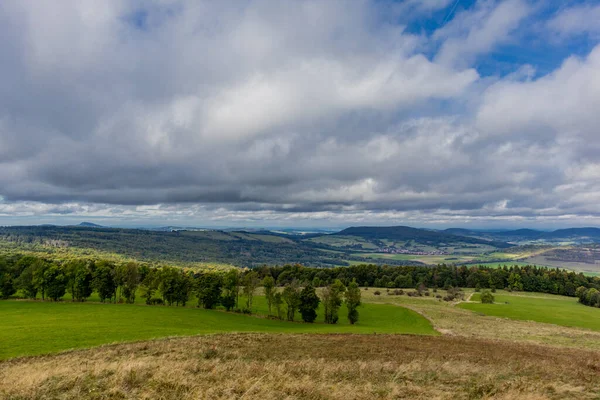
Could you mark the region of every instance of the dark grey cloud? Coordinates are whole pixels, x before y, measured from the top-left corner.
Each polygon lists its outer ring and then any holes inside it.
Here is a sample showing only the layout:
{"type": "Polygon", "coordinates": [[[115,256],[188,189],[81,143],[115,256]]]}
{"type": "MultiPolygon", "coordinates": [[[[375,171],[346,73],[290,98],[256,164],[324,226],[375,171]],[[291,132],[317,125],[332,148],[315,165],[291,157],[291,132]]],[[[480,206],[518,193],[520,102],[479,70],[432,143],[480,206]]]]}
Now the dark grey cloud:
{"type": "Polygon", "coordinates": [[[194,1],[152,2],[93,1],[35,2],[8,0],[0,11],[0,59],[0,179],[0,218],[64,215],[143,220],[226,221],[324,221],[335,225],[348,221],[447,223],[501,219],[588,218],[600,214],[600,142],[597,131],[600,100],[600,46],[583,59],[571,58],[551,74],[534,78],[524,70],[511,76],[481,79],[473,66],[477,58],[514,37],[516,29],[533,10],[528,1],[485,1],[459,15],[431,36],[412,34],[392,20],[407,20],[406,13],[430,13],[448,6],[449,1],[405,2],[390,8],[372,1],[249,1],[242,7],[233,3],[194,1]],[[420,52],[437,42],[439,53],[429,58],[420,52]]]}

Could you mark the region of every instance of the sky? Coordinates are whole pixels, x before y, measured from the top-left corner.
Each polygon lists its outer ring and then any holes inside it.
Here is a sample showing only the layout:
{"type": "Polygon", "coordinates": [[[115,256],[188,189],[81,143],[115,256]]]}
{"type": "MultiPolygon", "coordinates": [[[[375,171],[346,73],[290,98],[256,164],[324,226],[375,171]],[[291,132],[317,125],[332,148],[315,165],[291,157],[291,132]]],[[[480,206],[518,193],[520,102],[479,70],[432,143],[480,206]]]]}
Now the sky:
{"type": "Polygon", "coordinates": [[[482,0],[316,0],[312,1],[258,0],[226,1],[180,0],[2,0],[0,10],[0,225],[94,222],[114,226],[195,226],[342,227],[354,225],[397,225],[478,228],[600,226],[600,1],[482,0]]]}

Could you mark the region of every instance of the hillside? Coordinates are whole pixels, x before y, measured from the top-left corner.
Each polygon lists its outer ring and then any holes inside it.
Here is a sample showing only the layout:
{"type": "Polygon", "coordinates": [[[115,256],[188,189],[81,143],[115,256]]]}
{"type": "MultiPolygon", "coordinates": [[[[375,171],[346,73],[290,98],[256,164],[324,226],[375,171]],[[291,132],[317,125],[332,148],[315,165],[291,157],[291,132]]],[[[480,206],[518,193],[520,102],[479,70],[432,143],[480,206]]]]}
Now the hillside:
{"type": "Polygon", "coordinates": [[[465,243],[470,244],[491,245],[495,247],[502,248],[511,247],[508,244],[481,239],[459,236],[436,231],[415,228],[404,226],[396,226],[392,227],[351,227],[334,234],[338,236],[355,236],[375,240],[413,241],[417,243],[433,246],[459,244],[465,243]]]}
{"type": "MultiPolygon", "coordinates": [[[[299,263],[310,266],[340,266],[349,265],[349,261],[363,261],[360,257],[353,256],[350,252],[332,251],[330,246],[306,241],[303,236],[298,236],[259,231],[255,232],[202,230],[188,231],[155,231],[135,229],[100,228],[81,226],[64,227],[54,226],[25,226],[21,227],[0,227],[0,244],[15,249],[49,252],[73,252],[84,255],[89,250],[115,254],[136,259],[141,261],[192,264],[214,263],[248,267],[264,265],[278,265],[299,263]]],[[[392,260],[388,261],[373,261],[373,262],[401,265],[418,265],[422,263],[415,261],[392,260]]]]}
{"type": "Polygon", "coordinates": [[[0,397],[18,399],[32,398],[125,399],[143,398],[180,399],[307,399],[355,400],[362,399],[473,399],[486,398],[509,399],[590,399],[596,397],[600,387],[597,377],[598,353],[590,350],[560,349],[529,344],[456,337],[428,337],[393,335],[293,335],[238,334],[175,338],[138,343],[114,345],[44,357],[20,359],[0,365],[0,397]]]}
{"type": "Polygon", "coordinates": [[[488,240],[495,240],[516,243],[526,243],[533,242],[552,243],[571,242],[575,244],[594,243],[600,243],[600,228],[588,227],[586,228],[573,228],[561,229],[549,232],[530,229],[523,229],[504,231],[499,232],[495,231],[477,231],[465,229],[453,228],[447,229],[441,232],[443,232],[455,235],[488,240]]]}

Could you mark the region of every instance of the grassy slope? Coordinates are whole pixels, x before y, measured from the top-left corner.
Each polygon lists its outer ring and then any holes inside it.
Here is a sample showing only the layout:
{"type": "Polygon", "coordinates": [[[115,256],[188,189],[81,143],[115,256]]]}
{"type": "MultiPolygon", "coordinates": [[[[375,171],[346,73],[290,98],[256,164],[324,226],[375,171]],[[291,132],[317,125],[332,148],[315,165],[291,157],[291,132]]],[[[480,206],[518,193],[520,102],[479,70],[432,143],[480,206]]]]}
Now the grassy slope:
{"type": "Polygon", "coordinates": [[[596,399],[600,390],[597,366],[600,362],[600,353],[573,349],[556,349],[528,344],[447,337],[434,337],[390,335],[285,335],[239,334],[181,338],[105,347],[47,357],[27,358],[0,363],[0,397],[19,399],[178,399],[311,399],[353,400],[364,399],[475,399],[484,398],[507,399],[596,399]]]}
{"type": "MultiPolygon", "coordinates": [[[[428,321],[414,311],[391,305],[367,304],[360,308],[361,318],[359,324],[352,326],[348,324],[342,309],[340,321],[337,325],[293,323],[250,316],[193,308],[85,303],[49,303],[22,301],[0,301],[0,358],[48,353],[74,348],[80,348],[115,342],[139,340],[178,335],[189,335],[224,332],[322,333],[391,333],[436,334],[428,321]]],[[[265,305],[257,298],[256,306],[266,309],[265,305]]]]}
{"type": "MultiPolygon", "coordinates": [[[[574,327],[590,329],[600,331],[600,309],[585,306],[578,303],[577,299],[569,297],[537,294],[537,298],[531,295],[526,296],[505,294],[495,295],[496,304],[462,303],[460,307],[488,315],[519,320],[528,320],[559,325],[569,327],[574,327]]],[[[478,293],[472,297],[473,302],[479,300],[478,293]]]]}

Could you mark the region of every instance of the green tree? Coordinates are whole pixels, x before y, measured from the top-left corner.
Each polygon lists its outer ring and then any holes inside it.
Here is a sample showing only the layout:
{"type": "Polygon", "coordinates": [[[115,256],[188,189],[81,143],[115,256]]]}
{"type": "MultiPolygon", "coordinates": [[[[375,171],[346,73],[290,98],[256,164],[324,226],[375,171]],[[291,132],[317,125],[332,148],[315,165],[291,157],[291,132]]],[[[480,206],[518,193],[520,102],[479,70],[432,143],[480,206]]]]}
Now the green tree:
{"type": "Polygon", "coordinates": [[[246,297],[246,306],[247,310],[251,311],[253,302],[254,293],[260,282],[258,278],[258,274],[254,271],[251,271],[245,275],[243,280],[244,288],[243,290],[246,297]]]}
{"type": "Polygon", "coordinates": [[[36,298],[39,290],[34,279],[35,264],[26,266],[24,270],[21,273],[16,282],[18,288],[22,290],[23,293],[27,298],[34,299],[36,298]]]}
{"type": "Polygon", "coordinates": [[[158,272],[156,268],[150,268],[147,272],[141,282],[140,287],[141,285],[142,296],[145,300],[146,304],[151,304],[155,294],[158,289],[158,285],[159,281],[158,276],[158,272]]]}
{"type": "Polygon", "coordinates": [[[295,279],[284,287],[282,294],[283,301],[285,302],[287,311],[286,312],[286,316],[288,321],[294,321],[296,311],[297,311],[300,304],[300,296],[299,285],[295,279]]]}
{"type": "Polygon", "coordinates": [[[47,295],[51,300],[56,301],[60,300],[65,294],[67,286],[68,280],[62,269],[56,265],[53,264],[45,271],[44,276],[47,285],[46,290],[47,295]]]}
{"type": "Polygon", "coordinates": [[[70,266],[67,268],[69,277],[69,286],[73,301],[83,302],[92,294],[93,290],[92,286],[93,278],[92,263],[80,260],[70,262],[70,266]]]}
{"type": "Polygon", "coordinates": [[[508,280],[509,288],[516,291],[522,291],[523,289],[523,285],[521,275],[517,273],[511,273],[509,276],[508,280]]]}
{"type": "MultiPolygon", "coordinates": [[[[223,296],[226,300],[227,305],[224,304],[225,307],[231,303],[231,298],[233,298],[233,303],[235,307],[239,308],[239,295],[241,282],[239,270],[237,269],[231,269],[224,275],[223,280],[223,286],[224,292],[223,296]]],[[[227,309],[230,310],[233,306],[227,309]]]]}
{"type": "Polygon", "coordinates": [[[198,305],[202,306],[206,309],[212,309],[218,305],[221,299],[221,295],[223,280],[221,276],[215,273],[202,273],[197,280],[197,291],[198,305]]]}
{"type": "Polygon", "coordinates": [[[178,301],[180,281],[181,270],[177,268],[169,267],[162,267],[159,277],[160,282],[159,285],[159,289],[162,295],[164,302],[170,306],[178,301]]]}
{"type": "Polygon", "coordinates": [[[277,316],[279,319],[283,319],[283,307],[282,309],[283,302],[283,298],[282,293],[278,292],[275,292],[273,296],[273,305],[277,313],[277,316]]]}
{"type": "Polygon", "coordinates": [[[115,297],[116,289],[116,284],[114,274],[114,263],[102,260],[96,263],[93,278],[93,287],[99,295],[100,299],[103,303],[107,300],[111,301],[115,297]]]}
{"type": "Polygon", "coordinates": [[[33,269],[33,285],[37,288],[40,293],[43,301],[45,299],[46,292],[47,286],[47,282],[45,276],[46,270],[50,267],[49,263],[42,260],[40,260],[34,264],[33,269]]]}
{"type": "Polygon", "coordinates": [[[594,301],[594,300],[599,292],[598,290],[594,288],[591,288],[587,290],[585,297],[586,302],[584,304],[592,306],[595,306],[594,301]]]}
{"type": "Polygon", "coordinates": [[[311,323],[314,322],[317,316],[317,311],[320,301],[319,297],[317,296],[315,288],[310,284],[309,284],[304,287],[300,293],[299,298],[299,310],[303,320],[305,322],[311,323]]]}
{"type": "Polygon", "coordinates": [[[347,291],[345,293],[345,301],[348,311],[348,319],[351,324],[358,322],[359,317],[359,313],[357,309],[361,304],[361,292],[356,280],[353,280],[348,287],[347,291]]]}
{"type": "Polygon", "coordinates": [[[7,299],[16,292],[16,288],[14,284],[14,280],[11,274],[7,272],[1,273],[0,271],[0,298],[7,299]]]}
{"type": "Polygon", "coordinates": [[[342,296],[345,291],[345,287],[341,281],[336,279],[332,284],[323,289],[322,294],[322,300],[324,307],[325,318],[325,322],[331,324],[336,324],[339,318],[338,313],[340,307],[342,303],[342,296]]]}
{"type": "Polygon", "coordinates": [[[141,279],[140,270],[138,264],[134,262],[129,262],[121,267],[121,280],[122,294],[126,302],[132,304],[135,302],[136,293],[138,288],[140,284],[141,279]]]}
{"type": "Polygon", "coordinates": [[[272,312],[273,294],[274,296],[275,286],[275,282],[272,276],[268,274],[263,280],[262,285],[263,283],[264,292],[268,307],[268,315],[271,316],[272,312]]]}

